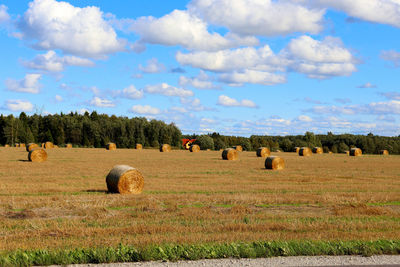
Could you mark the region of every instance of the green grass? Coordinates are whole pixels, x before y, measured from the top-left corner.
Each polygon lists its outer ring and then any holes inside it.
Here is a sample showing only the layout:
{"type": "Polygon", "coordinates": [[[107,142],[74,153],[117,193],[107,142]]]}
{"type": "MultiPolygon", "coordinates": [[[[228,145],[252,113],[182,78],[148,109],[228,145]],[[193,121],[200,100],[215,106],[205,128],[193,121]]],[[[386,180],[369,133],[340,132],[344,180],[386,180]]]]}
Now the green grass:
{"type": "Polygon", "coordinates": [[[400,241],[382,240],[377,241],[287,241],[258,242],[248,243],[214,244],[192,245],[167,245],[146,247],[141,249],[120,244],[118,247],[98,248],[87,248],[68,250],[43,250],[4,252],[0,254],[0,266],[30,266],[34,265],[71,264],[103,263],[118,262],[132,262],[161,260],[170,261],[207,259],[228,258],[232,257],[237,258],[253,258],[283,256],[297,256],[334,255],[362,255],[367,256],[381,254],[400,254],[400,241]]]}

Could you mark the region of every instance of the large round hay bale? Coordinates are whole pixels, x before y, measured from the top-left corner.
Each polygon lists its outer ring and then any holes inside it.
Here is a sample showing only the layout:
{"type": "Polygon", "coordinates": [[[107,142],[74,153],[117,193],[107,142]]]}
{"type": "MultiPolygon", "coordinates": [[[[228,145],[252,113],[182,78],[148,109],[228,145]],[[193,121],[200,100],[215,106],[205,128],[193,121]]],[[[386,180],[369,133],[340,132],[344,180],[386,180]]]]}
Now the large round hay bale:
{"type": "Polygon", "coordinates": [[[261,147],[257,149],[256,153],[257,157],[268,157],[270,154],[270,149],[266,147],[261,147]]]}
{"type": "Polygon", "coordinates": [[[115,143],[109,142],[111,143],[107,143],[106,145],[106,149],[109,150],[116,150],[117,148],[115,143]]]}
{"type": "Polygon", "coordinates": [[[138,150],[141,150],[143,148],[142,144],[138,144],[140,143],[136,144],[135,148],[138,150]]]}
{"type": "Polygon", "coordinates": [[[350,153],[349,155],[352,156],[361,156],[362,154],[362,150],[359,148],[351,148],[350,153]]]}
{"type": "Polygon", "coordinates": [[[171,146],[168,144],[162,144],[160,147],[160,152],[170,152],[171,150],[171,146]]]}
{"type": "Polygon", "coordinates": [[[285,163],[283,159],[279,157],[275,156],[269,156],[271,157],[267,157],[265,161],[265,167],[266,169],[279,170],[284,169],[285,165],[285,163]]]}
{"type": "Polygon", "coordinates": [[[20,147],[26,147],[25,143],[20,143],[20,147]]]}
{"type": "Polygon", "coordinates": [[[196,144],[194,144],[190,146],[189,151],[192,152],[199,152],[200,150],[200,146],[196,144]]]}
{"type": "Polygon", "coordinates": [[[26,151],[28,152],[33,149],[36,148],[40,147],[35,143],[29,143],[26,147],[26,151]]]}
{"type": "Polygon", "coordinates": [[[383,155],[389,155],[389,154],[388,150],[380,150],[380,154],[383,155]]]}
{"type": "Polygon", "coordinates": [[[106,178],[106,182],[107,186],[109,192],[113,193],[128,194],[138,194],[142,192],[144,184],[144,179],[141,173],[136,169],[132,167],[125,165],[115,165],[109,173],[106,178]]]}
{"type": "Polygon", "coordinates": [[[222,153],[222,158],[225,160],[237,160],[238,158],[238,151],[236,149],[230,148],[225,149],[222,153]]]}
{"type": "Polygon", "coordinates": [[[297,153],[299,153],[300,147],[295,147],[293,151],[297,153]]]}
{"type": "Polygon", "coordinates": [[[299,155],[302,156],[311,156],[312,152],[310,148],[306,147],[301,147],[299,151],[299,155]]]}
{"type": "Polygon", "coordinates": [[[47,154],[45,150],[41,148],[37,148],[30,150],[28,156],[28,160],[34,162],[42,162],[47,160],[47,154]]]}
{"type": "Polygon", "coordinates": [[[313,153],[318,154],[323,154],[323,149],[320,147],[314,147],[312,150],[313,153]]]}
{"type": "Polygon", "coordinates": [[[238,146],[233,146],[234,149],[240,152],[244,151],[243,150],[242,146],[240,145],[236,145],[238,146]]]}
{"type": "Polygon", "coordinates": [[[53,149],[54,148],[54,144],[52,142],[48,141],[44,143],[44,147],[47,149],[53,149]]]}
{"type": "Polygon", "coordinates": [[[66,148],[72,148],[73,147],[71,143],[67,143],[69,144],[66,144],[66,148]]]}

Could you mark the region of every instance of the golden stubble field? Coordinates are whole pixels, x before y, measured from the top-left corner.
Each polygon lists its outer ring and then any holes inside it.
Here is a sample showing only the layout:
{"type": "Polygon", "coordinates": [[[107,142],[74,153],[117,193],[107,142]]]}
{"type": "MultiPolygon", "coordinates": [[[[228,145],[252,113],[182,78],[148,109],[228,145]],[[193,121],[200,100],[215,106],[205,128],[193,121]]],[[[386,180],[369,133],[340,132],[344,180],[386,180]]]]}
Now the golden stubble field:
{"type": "Polygon", "coordinates": [[[240,152],[238,161],[223,161],[219,151],[203,151],[196,153],[180,150],[164,153],[151,149],[137,150],[119,149],[113,152],[102,149],[68,149],[62,148],[48,150],[48,160],[43,163],[28,162],[26,148],[0,148],[0,250],[89,247],[98,246],[115,246],[120,243],[139,246],[169,243],[216,243],[237,241],[282,240],[355,240],[400,239],[400,156],[365,155],[353,158],[343,154],[328,154],[300,157],[295,153],[271,153],[285,158],[286,169],[281,171],[269,171],[264,168],[264,159],[256,157],[256,152],[240,152]],[[126,164],[139,169],[145,177],[145,185],[143,193],[139,195],[106,194],[105,177],[112,167],[118,164],[126,164]]]}

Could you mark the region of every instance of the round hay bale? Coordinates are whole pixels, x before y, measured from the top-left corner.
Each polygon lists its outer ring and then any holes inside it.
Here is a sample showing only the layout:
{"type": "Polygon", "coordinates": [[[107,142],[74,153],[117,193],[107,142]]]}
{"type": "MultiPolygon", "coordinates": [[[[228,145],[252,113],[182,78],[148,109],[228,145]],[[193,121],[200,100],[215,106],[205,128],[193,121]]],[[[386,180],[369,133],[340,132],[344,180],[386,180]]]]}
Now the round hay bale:
{"type": "Polygon", "coordinates": [[[11,146],[9,144],[5,144],[5,147],[8,148],[11,146]]]}
{"type": "Polygon", "coordinates": [[[28,156],[28,160],[34,162],[42,162],[47,160],[47,154],[45,150],[41,148],[37,148],[30,150],[28,156]]]}
{"type": "Polygon", "coordinates": [[[238,158],[238,151],[236,149],[230,148],[225,149],[222,153],[222,158],[225,160],[237,160],[238,158]]]}
{"type": "Polygon", "coordinates": [[[29,143],[26,147],[26,151],[28,152],[35,148],[36,148],[40,147],[35,143],[29,143]]]}
{"type": "Polygon", "coordinates": [[[48,141],[44,143],[44,148],[49,149],[53,149],[54,148],[54,144],[52,142],[48,141]]]}
{"type": "Polygon", "coordinates": [[[380,154],[383,155],[389,155],[389,154],[388,150],[380,150],[380,154]]]}
{"type": "Polygon", "coordinates": [[[270,150],[266,147],[261,147],[257,149],[256,153],[257,157],[268,157],[270,154],[270,150]]]}
{"type": "Polygon", "coordinates": [[[66,148],[72,148],[73,147],[71,143],[67,143],[69,144],[66,144],[66,148]]]}
{"type": "Polygon", "coordinates": [[[294,150],[294,152],[299,153],[300,147],[295,147],[294,150]]]}
{"type": "Polygon", "coordinates": [[[25,143],[20,143],[20,147],[26,147],[25,143]]]}
{"type": "Polygon", "coordinates": [[[59,148],[59,146],[58,145],[54,145],[54,148],[59,148]]]}
{"type": "Polygon", "coordinates": [[[128,194],[139,194],[142,192],[144,184],[144,179],[141,173],[136,169],[127,165],[115,165],[109,173],[106,178],[106,182],[107,186],[109,192],[113,193],[128,194]]]}
{"type": "Polygon", "coordinates": [[[168,144],[164,144],[160,146],[160,152],[170,152],[171,150],[171,146],[168,144]]]}
{"type": "Polygon", "coordinates": [[[271,157],[267,157],[265,161],[265,168],[268,169],[276,170],[280,170],[284,169],[285,165],[285,163],[283,159],[279,157],[275,156],[269,156],[271,157]]]}
{"type": "Polygon", "coordinates": [[[310,148],[306,147],[301,147],[299,151],[299,156],[311,156],[312,152],[310,148]]]}
{"type": "Polygon", "coordinates": [[[343,152],[347,155],[349,155],[351,153],[348,151],[343,152]]]}
{"type": "Polygon", "coordinates": [[[240,145],[236,145],[238,146],[233,146],[234,149],[240,152],[244,151],[243,150],[242,146],[240,145]]]}
{"type": "Polygon", "coordinates": [[[20,147],[20,145],[21,144],[17,143],[16,142],[15,147],[20,147]]]}
{"type": "Polygon", "coordinates": [[[141,150],[143,148],[142,144],[136,144],[136,147],[135,147],[137,150],[141,150]]]}
{"type": "Polygon", "coordinates": [[[320,147],[314,147],[312,150],[313,153],[316,154],[323,154],[323,149],[320,147]]]}
{"type": "Polygon", "coordinates": [[[106,144],[106,149],[109,150],[116,150],[117,148],[115,143],[109,142],[111,143],[106,144]]]}
{"type": "Polygon", "coordinates": [[[328,154],[333,154],[333,152],[331,151],[329,151],[328,154]]]}
{"type": "Polygon", "coordinates": [[[206,149],[206,151],[211,151],[211,149],[206,149]]]}
{"type": "Polygon", "coordinates": [[[351,148],[350,153],[349,155],[352,156],[361,156],[362,154],[362,150],[358,148],[351,148]]]}
{"type": "Polygon", "coordinates": [[[192,145],[191,145],[189,149],[190,152],[199,152],[200,150],[200,146],[196,144],[192,145]]]}

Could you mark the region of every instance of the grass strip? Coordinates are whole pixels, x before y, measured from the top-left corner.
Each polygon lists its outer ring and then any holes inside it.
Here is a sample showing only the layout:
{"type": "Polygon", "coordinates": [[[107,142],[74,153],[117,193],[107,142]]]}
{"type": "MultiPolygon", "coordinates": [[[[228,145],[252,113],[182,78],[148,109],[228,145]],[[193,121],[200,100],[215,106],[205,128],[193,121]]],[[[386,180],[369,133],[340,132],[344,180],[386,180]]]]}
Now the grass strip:
{"type": "Polygon", "coordinates": [[[227,258],[256,258],[282,256],[305,256],[328,255],[360,255],[367,256],[383,254],[388,254],[393,255],[400,254],[400,241],[386,240],[380,240],[376,241],[279,241],[244,243],[216,244],[172,245],[151,246],[143,248],[136,248],[132,246],[120,244],[118,247],[110,247],[88,248],[65,250],[37,250],[6,252],[0,253],[0,266],[26,266],[59,264],[57,265],[74,264],[125,262],[156,261],[160,260],[167,261],[210,259],[227,258]]]}

